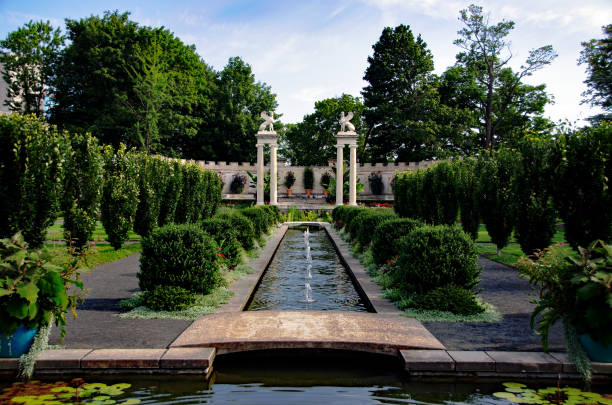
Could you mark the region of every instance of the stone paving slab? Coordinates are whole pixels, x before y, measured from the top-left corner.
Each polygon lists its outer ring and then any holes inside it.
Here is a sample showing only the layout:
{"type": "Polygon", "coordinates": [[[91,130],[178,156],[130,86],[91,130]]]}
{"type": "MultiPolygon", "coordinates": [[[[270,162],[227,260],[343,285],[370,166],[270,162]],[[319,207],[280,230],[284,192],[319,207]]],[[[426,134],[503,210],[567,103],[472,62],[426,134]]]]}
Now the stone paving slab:
{"type": "Polygon", "coordinates": [[[155,368],[159,368],[159,361],[166,351],[166,349],[99,349],[93,351],[84,357],[81,361],[81,368],[92,368],[96,369],[103,368],[108,369],[155,368]]]}
{"type": "Polygon", "coordinates": [[[455,362],[451,356],[444,350],[401,350],[400,355],[404,363],[405,369],[409,371],[455,371],[455,362]]]}
{"type": "Polygon", "coordinates": [[[92,349],[67,349],[65,350],[46,350],[39,355],[36,360],[36,369],[76,369],[80,368],[82,359],[87,355],[92,352],[92,349]]]}
{"type": "Polygon", "coordinates": [[[198,319],[172,343],[171,347],[214,347],[222,349],[224,353],[237,351],[288,348],[309,348],[348,349],[378,353],[396,354],[398,349],[444,349],[443,345],[416,320],[411,318],[369,313],[322,311],[251,311],[246,312],[215,314],[198,319]]]}
{"type": "Polygon", "coordinates": [[[483,351],[448,351],[449,354],[455,362],[455,369],[458,371],[495,371],[495,361],[483,351]]]}
{"type": "Polygon", "coordinates": [[[548,354],[540,352],[511,352],[487,351],[486,353],[496,362],[496,371],[509,373],[540,372],[553,373],[562,372],[562,364],[552,356],[548,354]]]}
{"type": "Polygon", "coordinates": [[[208,347],[196,348],[169,348],[160,360],[160,368],[179,369],[208,369],[213,363],[216,353],[216,348],[208,347]]]}
{"type": "Polygon", "coordinates": [[[560,363],[562,367],[562,371],[566,373],[576,373],[577,371],[575,366],[569,359],[568,353],[553,352],[548,353],[560,363]]]}

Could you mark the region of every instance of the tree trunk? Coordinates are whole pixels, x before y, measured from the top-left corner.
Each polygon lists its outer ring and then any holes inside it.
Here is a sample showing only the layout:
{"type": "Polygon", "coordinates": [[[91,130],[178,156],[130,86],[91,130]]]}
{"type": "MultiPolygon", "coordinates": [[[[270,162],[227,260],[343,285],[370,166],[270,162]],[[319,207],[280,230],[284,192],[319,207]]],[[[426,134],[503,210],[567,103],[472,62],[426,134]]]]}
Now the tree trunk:
{"type": "Polygon", "coordinates": [[[493,89],[494,79],[492,70],[492,66],[489,66],[488,71],[488,77],[489,79],[487,85],[487,97],[485,113],[486,135],[486,145],[491,152],[493,150],[492,131],[492,119],[493,89]]]}

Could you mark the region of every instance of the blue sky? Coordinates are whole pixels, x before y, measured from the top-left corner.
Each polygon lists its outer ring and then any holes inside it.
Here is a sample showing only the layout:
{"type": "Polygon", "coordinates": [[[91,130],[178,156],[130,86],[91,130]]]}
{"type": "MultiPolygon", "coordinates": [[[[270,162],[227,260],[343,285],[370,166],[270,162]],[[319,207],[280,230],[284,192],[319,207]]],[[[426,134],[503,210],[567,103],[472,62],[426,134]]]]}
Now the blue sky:
{"type": "Polygon", "coordinates": [[[533,84],[544,83],[556,102],[546,108],[546,115],[556,121],[562,119],[578,121],[598,112],[588,106],[580,104],[585,76],[584,66],[577,66],[581,41],[602,37],[601,26],[612,22],[612,3],[608,0],[536,0],[490,1],[434,0],[274,1],[221,0],[207,1],[151,1],[133,0],[96,2],[92,1],[76,1],[0,0],[0,38],[30,20],[49,20],[55,25],[63,28],[64,18],[78,19],[109,10],[130,11],[132,19],[143,25],[167,27],[187,44],[194,44],[200,56],[215,69],[222,69],[230,56],[240,56],[251,65],[257,79],[270,85],[275,93],[285,122],[297,122],[313,110],[315,101],[347,93],[358,96],[364,85],[362,78],[374,44],[385,26],[410,25],[415,34],[420,34],[433,52],[436,73],[440,73],[453,64],[458,49],[453,43],[461,26],[458,20],[459,11],[472,3],[482,5],[493,23],[508,18],[517,24],[510,36],[513,54],[512,66],[518,68],[531,49],[552,43],[559,56],[552,64],[526,80],[533,84]]]}

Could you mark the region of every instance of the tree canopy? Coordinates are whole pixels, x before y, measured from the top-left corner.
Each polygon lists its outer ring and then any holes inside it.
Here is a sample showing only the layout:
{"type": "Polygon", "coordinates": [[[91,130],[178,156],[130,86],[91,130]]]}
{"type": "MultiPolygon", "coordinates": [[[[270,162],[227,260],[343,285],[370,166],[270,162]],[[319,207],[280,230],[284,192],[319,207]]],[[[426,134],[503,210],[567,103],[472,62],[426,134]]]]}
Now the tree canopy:
{"type": "Polygon", "coordinates": [[[353,112],[354,116],[351,120],[359,137],[358,144],[362,149],[364,136],[366,129],[363,117],[364,106],[360,98],[345,94],[338,97],[330,98],[315,102],[315,112],[305,116],[302,122],[288,127],[281,137],[281,145],[280,152],[283,157],[289,160],[292,164],[310,166],[326,166],[329,160],[336,159],[336,141],[335,136],[340,129],[339,120],[341,112],[353,112]]]}
{"type": "Polygon", "coordinates": [[[595,122],[600,122],[604,120],[612,120],[612,23],[602,27],[604,38],[598,39],[593,39],[582,43],[583,48],[579,60],[579,64],[586,64],[587,72],[587,78],[584,82],[587,86],[587,90],[583,93],[584,103],[589,103],[593,106],[600,106],[605,112],[590,118],[595,122]]]}
{"type": "Polygon", "coordinates": [[[0,41],[0,48],[4,48],[0,55],[0,61],[3,65],[2,74],[4,81],[8,84],[5,104],[14,112],[27,113],[32,113],[39,117],[43,117],[45,110],[45,98],[48,94],[49,83],[54,73],[53,67],[60,49],[64,42],[64,38],[59,29],[54,29],[48,20],[36,22],[30,21],[22,27],[9,33],[5,39],[0,41]]]}

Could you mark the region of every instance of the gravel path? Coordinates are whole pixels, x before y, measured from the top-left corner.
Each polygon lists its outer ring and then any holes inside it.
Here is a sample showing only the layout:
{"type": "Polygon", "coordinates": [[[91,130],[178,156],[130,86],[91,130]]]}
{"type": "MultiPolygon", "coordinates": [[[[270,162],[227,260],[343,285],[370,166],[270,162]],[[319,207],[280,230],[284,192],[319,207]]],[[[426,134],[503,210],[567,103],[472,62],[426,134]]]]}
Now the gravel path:
{"type": "MultiPolygon", "coordinates": [[[[433,334],[450,350],[490,350],[513,351],[542,351],[540,339],[529,327],[529,320],[534,307],[530,300],[535,294],[526,280],[519,276],[516,270],[508,266],[480,257],[479,264],[484,267],[481,277],[480,296],[487,302],[495,306],[503,316],[500,322],[490,323],[423,322],[426,328],[433,334]]],[[[559,323],[551,329],[549,337],[549,348],[553,351],[565,351],[562,328],[559,323]]]]}
{"type": "MultiPolygon", "coordinates": [[[[90,289],[86,301],[77,308],[77,319],[75,320],[69,312],[67,316],[67,334],[62,345],[68,348],[157,348],[166,347],[191,324],[191,321],[167,319],[123,319],[116,316],[120,311],[119,302],[123,299],[132,297],[134,292],[139,291],[137,273],[139,266],[139,253],[123,259],[97,267],[88,274],[82,277],[85,289],[90,289]]],[[[59,328],[53,327],[49,344],[59,344],[59,328]]]]}

